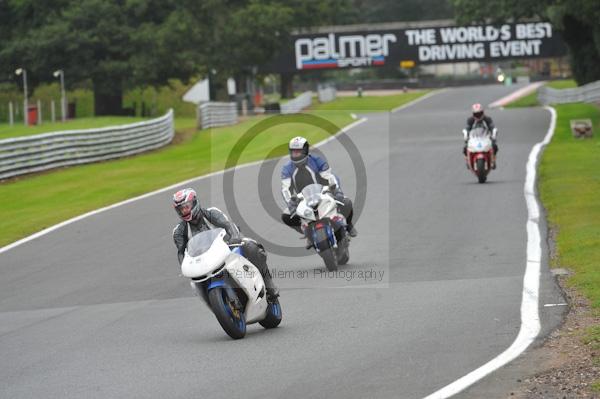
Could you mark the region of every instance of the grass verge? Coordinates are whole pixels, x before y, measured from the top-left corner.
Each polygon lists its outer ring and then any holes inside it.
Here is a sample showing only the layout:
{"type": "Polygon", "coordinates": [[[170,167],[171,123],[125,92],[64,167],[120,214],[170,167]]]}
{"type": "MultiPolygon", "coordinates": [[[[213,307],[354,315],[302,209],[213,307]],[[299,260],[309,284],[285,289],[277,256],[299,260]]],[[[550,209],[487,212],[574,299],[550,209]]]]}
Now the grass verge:
{"type": "Polygon", "coordinates": [[[540,167],[540,195],[546,209],[550,226],[556,229],[556,240],[557,258],[553,260],[552,266],[558,266],[570,268],[574,273],[568,282],[590,299],[592,306],[596,311],[600,310],[600,220],[600,202],[597,197],[600,192],[600,109],[594,105],[577,103],[555,106],[558,115],[555,133],[552,141],[545,150],[540,167]],[[593,139],[574,139],[571,134],[569,120],[589,117],[595,126],[593,139]]]}
{"type": "MultiPolygon", "coordinates": [[[[294,136],[303,135],[311,142],[315,143],[329,136],[325,130],[302,122],[302,116],[293,115],[255,117],[234,126],[198,131],[193,118],[179,118],[175,121],[177,134],[173,144],[161,150],[128,158],[56,170],[46,173],[18,178],[0,184],[0,247],[60,222],[92,210],[130,198],[188,179],[223,169],[228,158],[240,138],[251,128],[267,118],[276,118],[281,124],[270,128],[250,142],[239,159],[240,164],[262,159],[269,155],[274,156],[286,155],[286,148],[270,154],[272,149],[285,143],[294,136]]],[[[353,122],[349,112],[336,107],[337,100],[328,104],[333,110],[314,109],[307,113],[326,120],[340,128],[353,122]]],[[[370,110],[376,109],[381,110],[393,108],[425,94],[421,92],[397,96],[391,101],[387,97],[367,98],[365,103],[370,110]],[[381,100],[381,105],[377,107],[376,102],[381,100]]]]}
{"type": "MultiPolygon", "coordinates": [[[[591,350],[597,353],[600,351],[600,326],[591,326],[593,327],[588,328],[584,335],[583,343],[591,348],[591,350]]],[[[600,380],[595,380],[597,381],[593,382],[591,388],[593,392],[600,393],[600,380]]],[[[596,367],[600,367],[600,358],[596,356],[593,360],[593,365],[596,367]]]]}
{"type": "Polygon", "coordinates": [[[395,95],[383,96],[343,97],[339,97],[334,101],[327,103],[319,104],[312,109],[320,110],[344,110],[357,112],[390,111],[395,108],[414,100],[428,93],[430,91],[415,91],[395,95]]]}
{"type": "MultiPolygon", "coordinates": [[[[592,311],[596,315],[600,313],[600,204],[597,197],[600,192],[600,109],[594,105],[578,103],[570,104],[556,105],[557,123],[553,139],[544,152],[540,167],[540,195],[546,210],[549,224],[555,231],[556,256],[551,261],[551,267],[565,267],[573,272],[566,283],[590,299],[592,311]],[[569,120],[589,117],[595,126],[593,139],[575,139],[571,134],[569,120]]],[[[584,331],[583,344],[591,346],[593,351],[600,349],[600,326],[595,325],[584,331]]],[[[595,381],[590,388],[596,392],[600,392],[600,381],[595,381]]]]}

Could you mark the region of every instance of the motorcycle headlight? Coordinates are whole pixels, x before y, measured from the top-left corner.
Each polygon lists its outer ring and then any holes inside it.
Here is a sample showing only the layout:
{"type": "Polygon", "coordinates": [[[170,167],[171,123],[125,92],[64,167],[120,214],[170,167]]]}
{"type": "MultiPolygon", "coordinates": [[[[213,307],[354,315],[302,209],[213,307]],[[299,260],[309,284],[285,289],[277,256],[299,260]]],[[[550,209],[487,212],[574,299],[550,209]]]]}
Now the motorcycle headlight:
{"type": "Polygon", "coordinates": [[[308,218],[308,217],[313,216],[313,211],[309,210],[311,209],[306,209],[304,212],[304,216],[308,218]]]}

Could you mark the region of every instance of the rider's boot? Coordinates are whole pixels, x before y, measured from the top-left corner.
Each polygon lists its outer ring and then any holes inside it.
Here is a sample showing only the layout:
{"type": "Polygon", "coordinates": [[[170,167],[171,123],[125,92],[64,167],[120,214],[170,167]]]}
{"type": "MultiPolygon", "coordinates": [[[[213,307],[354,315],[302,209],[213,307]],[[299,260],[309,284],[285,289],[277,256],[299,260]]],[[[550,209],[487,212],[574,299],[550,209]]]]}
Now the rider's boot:
{"type": "Polygon", "coordinates": [[[357,231],[353,225],[354,224],[347,224],[346,229],[348,233],[351,237],[356,237],[357,235],[357,231]]]}
{"type": "Polygon", "coordinates": [[[279,295],[279,290],[275,285],[269,272],[267,272],[263,277],[265,284],[268,302],[269,301],[271,302],[276,300],[279,295]]]}

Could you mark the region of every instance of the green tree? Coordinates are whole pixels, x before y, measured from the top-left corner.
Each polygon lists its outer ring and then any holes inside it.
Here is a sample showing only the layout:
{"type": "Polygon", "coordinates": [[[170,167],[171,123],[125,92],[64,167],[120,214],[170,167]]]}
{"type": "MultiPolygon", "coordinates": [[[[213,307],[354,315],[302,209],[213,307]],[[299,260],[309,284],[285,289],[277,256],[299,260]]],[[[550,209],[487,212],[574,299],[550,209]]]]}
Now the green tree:
{"type": "Polygon", "coordinates": [[[12,71],[18,67],[27,68],[31,90],[40,82],[53,81],[52,71],[63,68],[69,85],[91,79],[94,92],[96,115],[122,113],[122,91],[135,87],[155,86],[167,83],[172,77],[186,81],[193,76],[215,70],[220,77],[237,76],[241,82],[245,76],[252,75],[253,68],[273,56],[294,28],[344,22],[351,11],[349,0],[110,0],[0,0],[0,71],[12,71]]]}
{"type": "Polygon", "coordinates": [[[17,67],[24,67],[28,70],[31,89],[38,83],[55,80],[51,73],[57,69],[64,69],[68,85],[90,79],[93,85],[96,115],[119,114],[122,110],[122,94],[125,89],[139,85],[158,84],[165,83],[171,77],[186,79],[198,70],[198,52],[191,52],[185,37],[201,33],[190,20],[179,2],[172,0],[123,0],[117,1],[91,0],[52,0],[41,2],[33,0],[14,0],[0,3],[0,29],[3,39],[0,43],[0,70],[12,70],[17,67]]]}
{"type": "Polygon", "coordinates": [[[521,20],[527,18],[537,18],[550,21],[556,29],[560,31],[569,49],[572,68],[575,79],[580,85],[600,79],[600,22],[600,2],[596,0],[506,0],[500,1],[472,0],[453,0],[457,20],[461,23],[476,22],[501,22],[509,20],[521,20]]]}
{"type": "Polygon", "coordinates": [[[208,69],[216,71],[216,75],[211,75],[212,79],[222,81],[230,76],[234,76],[239,88],[243,90],[248,77],[253,77],[256,68],[270,59],[289,42],[288,38],[293,30],[316,26],[347,22],[352,16],[351,0],[239,0],[237,1],[208,1],[198,8],[197,15],[202,15],[201,20],[205,22],[206,34],[209,39],[199,47],[208,69]]]}

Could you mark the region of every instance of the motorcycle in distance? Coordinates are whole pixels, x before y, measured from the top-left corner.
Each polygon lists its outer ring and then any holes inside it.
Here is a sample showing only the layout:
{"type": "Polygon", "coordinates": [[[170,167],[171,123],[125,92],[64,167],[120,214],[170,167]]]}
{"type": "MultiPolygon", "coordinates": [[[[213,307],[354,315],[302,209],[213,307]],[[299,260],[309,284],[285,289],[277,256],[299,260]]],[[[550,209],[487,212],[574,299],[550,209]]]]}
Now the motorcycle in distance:
{"type": "Polygon", "coordinates": [[[337,205],[344,205],[331,195],[336,186],[323,186],[319,184],[309,184],[296,197],[299,202],[294,213],[301,219],[301,228],[308,240],[307,249],[314,248],[324,262],[328,271],[336,271],[339,265],[345,265],[349,260],[349,244],[350,238],[346,229],[346,221],[344,216],[338,212],[337,205]]]}
{"type": "Polygon", "coordinates": [[[265,328],[275,328],[280,324],[282,317],[281,307],[278,300],[267,301],[266,288],[260,272],[249,260],[244,257],[241,245],[228,245],[224,239],[226,233],[224,229],[219,228],[197,233],[189,240],[181,266],[182,275],[191,279],[191,285],[204,300],[215,315],[220,325],[231,338],[238,339],[245,337],[247,324],[258,322],[265,328]]]}
{"type": "MultiPolygon", "coordinates": [[[[492,163],[495,162],[491,138],[486,128],[482,127],[475,127],[469,132],[468,136],[466,160],[468,169],[472,171],[477,177],[479,183],[485,183],[492,168],[492,163]]],[[[466,136],[466,131],[463,132],[466,136]]]]}

